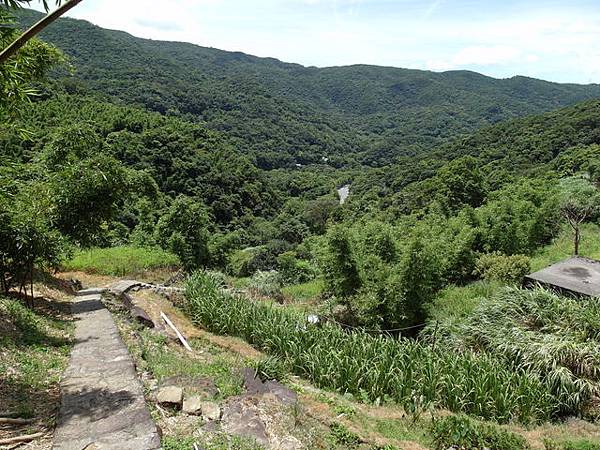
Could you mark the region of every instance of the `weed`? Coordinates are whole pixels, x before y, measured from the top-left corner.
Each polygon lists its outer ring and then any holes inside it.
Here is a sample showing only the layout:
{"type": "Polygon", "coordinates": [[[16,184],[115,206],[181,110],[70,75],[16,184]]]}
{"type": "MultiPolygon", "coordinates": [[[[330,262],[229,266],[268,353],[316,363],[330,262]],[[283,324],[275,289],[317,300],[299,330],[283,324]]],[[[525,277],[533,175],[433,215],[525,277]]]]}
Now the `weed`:
{"type": "Polygon", "coordinates": [[[252,362],[252,366],[255,368],[256,374],[262,381],[273,380],[283,381],[287,376],[290,369],[284,360],[276,356],[271,356],[271,355],[256,361],[252,362]]]}
{"type": "Polygon", "coordinates": [[[600,450],[600,441],[593,442],[586,440],[569,441],[557,442],[549,440],[544,440],[545,450],[600,450]]]}
{"type": "Polygon", "coordinates": [[[344,446],[344,448],[354,448],[358,446],[361,441],[359,436],[352,432],[347,429],[342,423],[335,422],[330,425],[330,433],[331,439],[335,444],[344,446]]]}
{"type": "Polygon", "coordinates": [[[449,416],[441,419],[434,420],[432,424],[432,432],[436,450],[445,450],[453,446],[466,449],[476,449],[487,448],[490,450],[526,450],[530,447],[522,436],[507,431],[502,429],[497,426],[477,422],[465,416],[449,416]]]}
{"type": "Polygon", "coordinates": [[[0,402],[3,410],[12,412],[21,417],[43,416],[48,425],[52,425],[57,399],[54,395],[62,373],[68,362],[68,356],[72,343],[69,334],[73,326],[69,321],[42,315],[29,309],[17,300],[0,297],[0,402]]]}

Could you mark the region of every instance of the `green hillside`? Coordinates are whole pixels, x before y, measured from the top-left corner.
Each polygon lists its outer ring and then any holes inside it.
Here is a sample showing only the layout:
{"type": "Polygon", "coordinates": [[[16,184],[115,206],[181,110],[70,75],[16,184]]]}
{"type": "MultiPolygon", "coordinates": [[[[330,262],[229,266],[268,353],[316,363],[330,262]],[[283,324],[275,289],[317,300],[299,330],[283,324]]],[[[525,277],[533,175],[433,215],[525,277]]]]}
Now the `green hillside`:
{"type": "Polygon", "coordinates": [[[469,156],[474,158],[483,178],[485,189],[491,191],[524,175],[542,177],[558,175],[569,176],[581,170],[587,170],[595,174],[594,161],[598,156],[598,145],[600,141],[600,101],[592,100],[550,112],[507,121],[481,129],[471,134],[435,148],[430,153],[411,158],[404,158],[384,168],[367,170],[357,174],[353,180],[353,197],[349,204],[362,211],[367,201],[376,210],[389,208],[400,214],[414,212],[434,200],[437,194],[445,196],[439,189],[438,181],[445,175],[445,169],[453,160],[469,156]]]}
{"type": "MultiPolygon", "coordinates": [[[[76,70],[74,77],[65,82],[68,90],[90,89],[131,104],[137,104],[158,112],[188,116],[191,120],[205,122],[210,129],[224,131],[241,150],[256,157],[259,166],[264,168],[283,167],[325,161],[337,165],[355,160],[373,165],[385,164],[398,156],[419,154],[451,138],[506,119],[547,111],[588,99],[600,97],[600,86],[559,84],[521,77],[501,80],[466,71],[434,72],[362,65],[325,68],[305,67],[276,60],[181,43],[140,39],[123,32],[103,29],[81,20],[62,19],[42,33],[43,39],[55,44],[69,55],[76,70]]],[[[22,22],[29,23],[38,16],[34,11],[22,11],[22,22]]]]}

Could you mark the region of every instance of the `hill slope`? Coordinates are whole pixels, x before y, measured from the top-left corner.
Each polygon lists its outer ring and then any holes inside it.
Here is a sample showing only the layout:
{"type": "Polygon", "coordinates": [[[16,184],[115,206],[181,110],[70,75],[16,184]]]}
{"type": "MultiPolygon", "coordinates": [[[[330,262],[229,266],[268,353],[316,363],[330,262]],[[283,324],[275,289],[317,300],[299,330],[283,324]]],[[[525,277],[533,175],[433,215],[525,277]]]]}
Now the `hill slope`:
{"type": "Polygon", "coordinates": [[[436,148],[427,154],[412,158],[403,158],[396,163],[383,168],[364,170],[352,180],[352,195],[349,204],[357,206],[367,203],[379,205],[377,209],[384,209],[391,206],[406,214],[415,211],[432,201],[435,187],[430,181],[439,174],[441,169],[456,160],[469,156],[476,158],[476,165],[485,177],[485,182],[492,191],[520,176],[538,177],[559,175],[567,177],[583,169],[597,173],[591,166],[597,163],[600,152],[600,100],[592,100],[549,112],[510,120],[484,128],[436,148]]]}
{"type": "MultiPolygon", "coordinates": [[[[71,56],[77,70],[70,89],[92,89],[128,103],[138,103],[154,111],[187,115],[207,123],[210,128],[227,132],[240,149],[256,156],[259,166],[267,168],[319,162],[326,158],[334,165],[348,162],[351,154],[361,161],[376,165],[385,164],[397,156],[419,154],[448,139],[509,118],[542,112],[600,96],[600,85],[559,84],[521,77],[501,80],[466,71],[434,72],[362,65],[326,68],[305,67],[272,59],[196,46],[191,44],[140,39],[123,32],[103,29],[81,20],[61,19],[43,33],[42,37],[58,46],[71,56]]],[[[35,11],[22,11],[22,23],[29,23],[39,15],[35,11]]]]}

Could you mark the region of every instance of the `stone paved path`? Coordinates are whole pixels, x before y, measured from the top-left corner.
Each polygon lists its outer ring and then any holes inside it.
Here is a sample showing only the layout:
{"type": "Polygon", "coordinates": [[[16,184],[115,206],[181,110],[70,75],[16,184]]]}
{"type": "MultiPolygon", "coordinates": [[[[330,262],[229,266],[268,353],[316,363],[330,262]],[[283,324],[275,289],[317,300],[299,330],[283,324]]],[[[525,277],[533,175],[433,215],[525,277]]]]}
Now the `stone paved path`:
{"type": "Polygon", "coordinates": [[[112,316],[100,301],[102,289],[88,289],[78,293],[73,305],[73,312],[77,322],[75,334],[76,342],[71,354],[70,362],[61,382],[61,405],[57,427],[55,432],[53,450],[152,450],[160,448],[160,439],[155,425],[145,404],[142,388],[136,374],[132,359],[120,337],[112,316]]]}

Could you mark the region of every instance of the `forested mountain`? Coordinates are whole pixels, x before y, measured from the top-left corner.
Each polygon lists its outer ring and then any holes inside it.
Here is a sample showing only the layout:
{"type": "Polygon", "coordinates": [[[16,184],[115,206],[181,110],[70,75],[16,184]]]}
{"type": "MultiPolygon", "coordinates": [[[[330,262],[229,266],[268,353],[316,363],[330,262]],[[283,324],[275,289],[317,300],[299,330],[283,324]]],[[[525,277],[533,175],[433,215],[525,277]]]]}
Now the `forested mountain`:
{"type": "MultiPolygon", "coordinates": [[[[499,80],[468,71],[434,72],[362,65],[325,68],[305,67],[276,60],[182,43],[156,41],[137,38],[123,32],[103,29],[81,20],[61,19],[41,35],[43,39],[55,44],[67,54],[76,70],[73,77],[63,81],[70,92],[92,90],[129,104],[137,104],[158,112],[185,116],[194,121],[205,122],[210,129],[224,131],[233,144],[242,152],[251,155],[262,169],[325,162],[335,166],[356,162],[379,166],[391,162],[397,157],[420,154],[457,136],[506,119],[550,110],[600,96],[600,85],[577,85],[553,83],[522,77],[499,80]]],[[[39,14],[32,11],[22,11],[22,24],[31,23],[39,14]]]]}
{"type": "Polygon", "coordinates": [[[597,172],[593,167],[589,167],[590,161],[596,159],[600,141],[600,100],[592,100],[543,114],[514,119],[481,129],[469,135],[438,147],[419,157],[405,158],[384,168],[371,169],[356,175],[353,179],[353,197],[349,204],[362,212],[367,206],[377,211],[389,208],[399,215],[417,211],[433,201],[447,195],[437,182],[459,167],[456,161],[469,157],[474,158],[474,164],[482,175],[486,190],[493,190],[521,176],[548,176],[558,171],[561,176],[568,176],[582,169],[597,172]],[[454,166],[449,172],[447,166],[454,166]]]}

